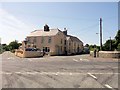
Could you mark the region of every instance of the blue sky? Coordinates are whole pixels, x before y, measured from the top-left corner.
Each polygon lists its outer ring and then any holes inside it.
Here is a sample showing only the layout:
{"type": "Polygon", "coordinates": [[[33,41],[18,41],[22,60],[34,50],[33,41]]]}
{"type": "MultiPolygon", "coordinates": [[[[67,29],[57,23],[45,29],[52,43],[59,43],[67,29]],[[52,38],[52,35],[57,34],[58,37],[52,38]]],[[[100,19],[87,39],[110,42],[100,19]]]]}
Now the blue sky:
{"type": "Polygon", "coordinates": [[[11,41],[16,39],[17,40],[21,42],[30,32],[36,29],[39,29],[43,28],[44,24],[48,24],[50,28],[58,28],[61,30],[66,27],[68,30],[68,34],[70,34],[76,36],[84,42],[84,44],[88,43],[89,44],[95,44],[99,45],[99,34],[95,34],[98,33],[99,33],[99,18],[102,18],[103,20],[103,43],[110,37],[114,38],[115,34],[116,35],[118,28],[118,3],[116,2],[84,2],[86,3],[80,2],[75,2],[77,3],[69,2],[55,2],[44,2],[46,3],[38,2],[21,2],[15,3],[16,2],[12,2],[8,3],[2,3],[2,7],[0,10],[0,12],[2,16],[2,28],[0,31],[0,36],[2,39],[2,43],[8,43],[11,41]]]}

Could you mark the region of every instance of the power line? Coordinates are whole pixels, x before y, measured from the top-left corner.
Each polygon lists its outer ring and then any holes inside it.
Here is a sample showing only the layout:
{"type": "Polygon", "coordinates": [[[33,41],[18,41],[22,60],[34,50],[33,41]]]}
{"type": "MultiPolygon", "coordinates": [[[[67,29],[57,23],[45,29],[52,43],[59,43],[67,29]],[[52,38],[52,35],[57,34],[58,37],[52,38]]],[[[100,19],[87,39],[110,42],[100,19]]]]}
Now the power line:
{"type": "MultiPolygon", "coordinates": [[[[82,32],[84,32],[90,30],[91,28],[94,28],[100,25],[98,23],[95,24],[82,29],[79,29],[79,30],[83,30],[82,32]]],[[[81,32],[81,31],[80,32],[81,32]]]]}

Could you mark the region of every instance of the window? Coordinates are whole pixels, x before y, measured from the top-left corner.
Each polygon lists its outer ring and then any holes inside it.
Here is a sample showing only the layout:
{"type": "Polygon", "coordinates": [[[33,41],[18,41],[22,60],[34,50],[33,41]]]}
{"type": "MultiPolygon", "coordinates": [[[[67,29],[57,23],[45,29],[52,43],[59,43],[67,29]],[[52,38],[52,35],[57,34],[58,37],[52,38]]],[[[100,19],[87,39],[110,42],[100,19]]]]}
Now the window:
{"type": "Polygon", "coordinates": [[[69,43],[69,47],[71,45],[70,41],[69,43]]]}
{"type": "Polygon", "coordinates": [[[74,43],[74,46],[76,46],[76,43],[74,43]]]}
{"type": "Polygon", "coordinates": [[[44,37],[42,37],[41,42],[42,43],[44,43],[44,37]]]}
{"type": "Polygon", "coordinates": [[[69,48],[69,53],[70,51],[70,46],[69,48]]]}
{"type": "Polygon", "coordinates": [[[51,37],[48,37],[48,43],[51,43],[51,37]]]}
{"type": "Polygon", "coordinates": [[[34,48],[36,48],[36,45],[33,45],[34,48]]]}
{"type": "Polygon", "coordinates": [[[30,45],[27,46],[30,47],[30,45]]]}
{"type": "Polygon", "coordinates": [[[43,52],[45,52],[45,47],[43,47],[43,52]]]}
{"type": "Polygon", "coordinates": [[[33,41],[35,44],[36,40],[36,37],[34,37],[33,41]]]}
{"type": "Polygon", "coordinates": [[[30,42],[31,40],[30,36],[29,38],[28,36],[27,41],[30,42]]]}
{"type": "Polygon", "coordinates": [[[61,47],[61,53],[62,51],[62,45],[61,47]]]}
{"type": "Polygon", "coordinates": [[[62,38],[61,40],[61,45],[62,43],[62,38]]]}
{"type": "Polygon", "coordinates": [[[64,43],[66,46],[66,39],[64,43]]]}

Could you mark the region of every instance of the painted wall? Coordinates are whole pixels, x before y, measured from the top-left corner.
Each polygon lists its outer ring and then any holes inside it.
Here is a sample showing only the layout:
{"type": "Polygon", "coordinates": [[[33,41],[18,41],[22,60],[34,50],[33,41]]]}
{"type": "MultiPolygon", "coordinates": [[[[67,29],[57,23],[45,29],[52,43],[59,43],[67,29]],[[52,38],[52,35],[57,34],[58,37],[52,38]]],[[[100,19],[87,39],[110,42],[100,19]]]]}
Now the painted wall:
{"type": "Polygon", "coordinates": [[[24,46],[22,47],[31,48],[35,47],[33,48],[38,48],[42,51],[43,51],[43,47],[48,47],[50,48],[50,52],[47,54],[52,55],[61,55],[66,53],[67,52],[69,54],[73,54],[74,52],[74,54],[79,53],[81,53],[79,52],[83,50],[83,44],[82,42],[72,41],[71,39],[67,40],[66,38],[66,34],[65,36],[62,31],[59,31],[56,35],[52,36],[39,36],[33,37],[35,36],[27,37],[27,40],[28,42],[26,46],[25,46],[24,42],[22,45],[24,46]],[[51,38],[51,42],[49,42],[49,38],[51,38]],[[79,46],[79,50],[78,52],[78,48],[79,46]],[[66,41],[66,45],[65,43],[66,41]]]}
{"type": "Polygon", "coordinates": [[[24,58],[34,57],[38,57],[43,56],[43,53],[39,51],[28,51],[16,50],[15,53],[16,56],[24,58]]]}
{"type": "MultiPolygon", "coordinates": [[[[120,58],[120,51],[98,51],[100,52],[96,52],[96,57],[105,58],[120,58]]],[[[94,57],[94,52],[92,50],[90,53],[90,56],[94,57]]]]}

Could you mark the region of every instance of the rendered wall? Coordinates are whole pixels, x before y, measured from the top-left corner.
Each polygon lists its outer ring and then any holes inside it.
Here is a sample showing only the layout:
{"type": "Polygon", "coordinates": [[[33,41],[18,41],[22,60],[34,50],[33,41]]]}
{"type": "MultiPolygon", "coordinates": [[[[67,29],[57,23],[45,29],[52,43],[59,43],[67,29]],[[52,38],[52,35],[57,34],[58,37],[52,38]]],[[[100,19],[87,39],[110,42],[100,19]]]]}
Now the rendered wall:
{"type": "MultiPolygon", "coordinates": [[[[120,58],[120,51],[98,51],[100,52],[96,52],[96,57],[107,58],[120,58]]],[[[90,56],[94,57],[94,52],[92,50],[90,53],[90,56]]]]}
{"type": "Polygon", "coordinates": [[[16,50],[15,55],[19,57],[25,58],[32,57],[38,57],[43,56],[43,53],[38,51],[26,51],[16,50]]]}

